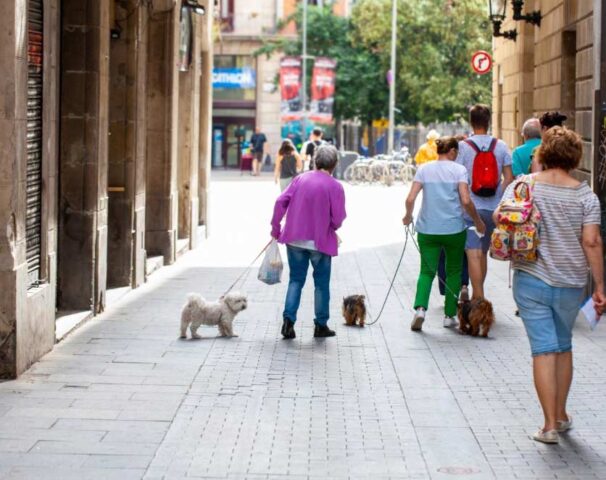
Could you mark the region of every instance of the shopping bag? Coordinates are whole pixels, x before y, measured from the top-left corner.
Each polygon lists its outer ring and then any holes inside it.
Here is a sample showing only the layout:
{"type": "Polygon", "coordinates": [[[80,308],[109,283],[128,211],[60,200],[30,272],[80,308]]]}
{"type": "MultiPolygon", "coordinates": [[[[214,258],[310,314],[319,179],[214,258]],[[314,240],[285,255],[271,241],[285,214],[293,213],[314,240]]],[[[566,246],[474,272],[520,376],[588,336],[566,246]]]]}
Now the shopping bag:
{"type": "Polygon", "coordinates": [[[281,278],[283,269],[283,264],[279,249],[278,242],[274,239],[270,244],[266,251],[265,256],[260,267],[258,275],[259,280],[269,285],[273,285],[281,282],[281,278]]]}

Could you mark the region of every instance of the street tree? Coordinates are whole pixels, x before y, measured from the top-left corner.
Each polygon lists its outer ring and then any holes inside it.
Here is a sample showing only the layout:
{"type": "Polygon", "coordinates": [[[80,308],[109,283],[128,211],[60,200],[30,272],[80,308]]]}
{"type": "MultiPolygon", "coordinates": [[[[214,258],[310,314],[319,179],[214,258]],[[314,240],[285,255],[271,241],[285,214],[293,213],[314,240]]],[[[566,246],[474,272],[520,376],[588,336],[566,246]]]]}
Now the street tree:
{"type": "MultiPolygon", "coordinates": [[[[467,106],[478,102],[491,103],[491,75],[478,76],[470,67],[470,60],[474,50],[491,50],[491,31],[486,19],[485,0],[398,0],[397,94],[398,120],[406,123],[448,121],[456,120],[467,106]]],[[[354,8],[351,21],[354,29],[352,36],[352,44],[363,46],[379,55],[384,72],[388,67],[390,50],[391,14],[391,0],[359,0],[354,8]]]]}
{"type": "MultiPolygon", "coordinates": [[[[388,104],[388,94],[386,80],[386,74],[380,54],[366,47],[363,42],[356,40],[353,35],[355,29],[351,19],[334,15],[330,6],[308,6],[308,55],[329,57],[337,60],[334,116],[337,121],[356,118],[367,124],[386,116],[388,104]]],[[[286,55],[300,55],[302,50],[302,38],[292,39],[284,38],[268,41],[255,53],[270,55],[277,52],[282,52],[286,55]]],[[[295,14],[286,20],[285,24],[295,21],[298,31],[302,31],[302,7],[295,14]]],[[[308,87],[311,77],[312,62],[308,62],[308,87]]]]}

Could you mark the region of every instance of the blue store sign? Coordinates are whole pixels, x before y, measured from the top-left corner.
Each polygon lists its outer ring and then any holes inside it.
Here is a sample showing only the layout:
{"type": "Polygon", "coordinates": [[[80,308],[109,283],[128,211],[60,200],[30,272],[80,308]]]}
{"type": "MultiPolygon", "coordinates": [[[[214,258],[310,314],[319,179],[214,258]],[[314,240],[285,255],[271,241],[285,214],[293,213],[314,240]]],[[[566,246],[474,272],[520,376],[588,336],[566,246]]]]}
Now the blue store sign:
{"type": "Polygon", "coordinates": [[[256,73],[254,69],[247,67],[242,68],[213,68],[213,88],[218,89],[251,89],[256,88],[256,73]]]}

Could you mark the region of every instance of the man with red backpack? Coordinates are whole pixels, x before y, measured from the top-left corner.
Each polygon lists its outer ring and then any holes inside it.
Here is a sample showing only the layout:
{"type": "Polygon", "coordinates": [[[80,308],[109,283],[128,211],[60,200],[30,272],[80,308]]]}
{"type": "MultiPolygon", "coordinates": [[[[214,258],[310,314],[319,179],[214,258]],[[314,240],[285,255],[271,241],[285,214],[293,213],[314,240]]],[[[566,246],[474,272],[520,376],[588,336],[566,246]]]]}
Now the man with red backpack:
{"type": "MultiPolygon", "coordinates": [[[[467,235],[466,248],[473,298],[484,298],[484,284],[487,273],[487,254],[489,249],[491,233],[495,227],[492,216],[500,201],[505,188],[513,181],[512,161],[509,149],[503,141],[488,134],[490,124],[491,114],[489,107],[478,103],[470,109],[469,120],[474,134],[459,143],[459,153],[456,161],[467,168],[471,190],[471,197],[477,211],[486,225],[486,234],[481,238],[472,230],[468,230],[467,235]]],[[[466,217],[468,227],[473,226],[473,221],[466,217]]]]}

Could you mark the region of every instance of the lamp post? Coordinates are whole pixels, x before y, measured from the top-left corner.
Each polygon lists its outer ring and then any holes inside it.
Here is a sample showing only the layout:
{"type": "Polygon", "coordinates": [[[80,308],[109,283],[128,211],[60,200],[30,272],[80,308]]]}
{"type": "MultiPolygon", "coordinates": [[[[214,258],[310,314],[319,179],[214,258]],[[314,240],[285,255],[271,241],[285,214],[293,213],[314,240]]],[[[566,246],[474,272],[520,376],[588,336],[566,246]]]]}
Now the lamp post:
{"type": "Polygon", "coordinates": [[[517,37],[517,31],[516,29],[501,32],[501,26],[503,21],[505,20],[506,14],[507,0],[488,0],[489,10],[489,17],[493,24],[493,37],[503,37],[515,41],[517,37]]]}
{"type": "Polygon", "coordinates": [[[397,30],[397,0],[392,0],[392,20],[391,43],[391,63],[390,67],[391,71],[389,98],[389,119],[387,149],[387,153],[390,154],[394,148],[395,114],[395,108],[396,64],[396,52],[397,30]]]}

